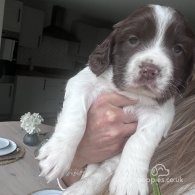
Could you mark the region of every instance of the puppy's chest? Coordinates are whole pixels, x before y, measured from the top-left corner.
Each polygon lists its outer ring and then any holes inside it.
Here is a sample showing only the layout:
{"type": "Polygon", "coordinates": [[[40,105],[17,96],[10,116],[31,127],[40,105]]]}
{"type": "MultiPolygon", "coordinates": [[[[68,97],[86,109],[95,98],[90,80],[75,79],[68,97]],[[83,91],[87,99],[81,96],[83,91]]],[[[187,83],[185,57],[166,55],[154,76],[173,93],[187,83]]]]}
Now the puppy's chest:
{"type": "Polygon", "coordinates": [[[154,113],[154,112],[158,113],[158,111],[160,108],[160,107],[156,100],[153,99],[149,97],[140,95],[132,92],[130,91],[122,91],[115,87],[115,85],[111,82],[107,82],[100,80],[97,82],[96,82],[94,86],[92,91],[90,91],[90,95],[92,98],[92,102],[96,100],[98,96],[99,96],[106,93],[116,93],[137,101],[138,102],[134,105],[131,105],[123,108],[124,112],[131,113],[138,115],[150,112],[154,113]]]}

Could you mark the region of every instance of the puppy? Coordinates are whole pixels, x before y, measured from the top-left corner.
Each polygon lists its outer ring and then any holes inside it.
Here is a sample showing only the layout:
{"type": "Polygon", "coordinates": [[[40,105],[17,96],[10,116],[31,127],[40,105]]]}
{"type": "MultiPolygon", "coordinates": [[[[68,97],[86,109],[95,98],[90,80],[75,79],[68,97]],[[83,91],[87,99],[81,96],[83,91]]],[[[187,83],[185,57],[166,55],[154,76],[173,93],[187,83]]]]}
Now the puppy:
{"type": "Polygon", "coordinates": [[[63,107],[58,119],[53,136],[40,150],[38,157],[42,171],[41,175],[46,177],[48,181],[62,177],[69,169],[78,145],[82,138],[86,127],[87,113],[90,106],[100,94],[107,92],[114,92],[134,99],[138,99],[138,104],[124,108],[124,112],[131,112],[138,117],[138,124],[136,133],[129,138],[123,150],[122,154],[116,156],[97,165],[89,165],[86,173],[81,180],[64,191],[64,195],[91,195],[100,194],[104,187],[109,184],[109,190],[111,194],[118,195],[144,195],[148,194],[147,174],[151,158],[162,137],[166,135],[172,123],[175,111],[174,104],[175,97],[181,93],[190,79],[192,72],[194,60],[194,51],[195,45],[193,33],[184,20],[183,16],[175,10],[169,7],[154,5],[149,5],[135,11],[128,17],[114,26],[114,30],[103,43],[98,46],[89,58],[88,66],[68,81],[63,107]]]}

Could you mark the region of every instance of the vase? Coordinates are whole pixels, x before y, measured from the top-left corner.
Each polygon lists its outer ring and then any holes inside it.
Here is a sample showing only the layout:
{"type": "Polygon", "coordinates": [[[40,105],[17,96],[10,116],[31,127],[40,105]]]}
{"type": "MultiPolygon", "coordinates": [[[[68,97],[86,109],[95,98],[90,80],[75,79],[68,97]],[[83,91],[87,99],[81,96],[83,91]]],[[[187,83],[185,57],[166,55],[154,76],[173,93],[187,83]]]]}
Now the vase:
{"type": "Polygon", "coordinates": [[[39,143],[38,134],[36,133],[32,134],[28,134],[28,133],[24,136],[23,141],[26,145],[33,146],[37,145],[39,143]]]}

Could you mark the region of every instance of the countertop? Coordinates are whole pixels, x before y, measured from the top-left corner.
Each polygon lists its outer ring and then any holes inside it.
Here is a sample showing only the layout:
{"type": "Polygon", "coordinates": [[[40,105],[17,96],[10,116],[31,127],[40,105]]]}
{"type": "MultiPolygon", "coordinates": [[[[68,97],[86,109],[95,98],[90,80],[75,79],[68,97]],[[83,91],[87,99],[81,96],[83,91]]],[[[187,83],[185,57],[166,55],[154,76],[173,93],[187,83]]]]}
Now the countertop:
{"type": "MultiPolygon", "coordinates": [[[[12,140],[19,144],[23,145],[25,148],[26,153],[25,154],[24,158],[21,159],[13,163],[5,165],[0,166],[0,194],[5,195],[11,195],[15,194],[20,195],[26,195],[34,191],[35,191],[47,188],[58,189],[58,186],[56,181],[54,181],[48,184],[45,179],[46,178],[40,177],[39,176],[40,172],[39,169],[38,162],[39,161],[35,160],[34,152],[38,146],[31,147],[27,146],[23,143],[23,138],[25,134],[25,132],[21,130],[20,123],[18,122],[0,122],[1,137],[7,138],[12,140]]],[[[43,132],[49,132],[53,131],[53,127],[44,124],[39,127],[41,128],[43,134],[43,132]]]]}
{"type": "Polygon", "coordinates": [[[75,70],[66,70],[54,68],[49,68],[33,66],[33,70],[30,70],[29,66],[21,65],[17,65],[15,75],[26,76],[44,77],[54,78],[67,79],[71,78],[71,77],[77,73],[77,71],[75,70]]]}
{"type": "Polygon", "coordinates": [[[6,74],[1,76],[0,79],[0,83],[13,83],[16,76],[22,76],[37,77],[52,78],[68,80],[69,79],[76,74],[79,70],[65,70],[53,68],[52,68],[34,67],[32,71],[31,69],[30,71],[29,66],[21,65],[16,65],[14,73],[10,74],[6,74]]]}

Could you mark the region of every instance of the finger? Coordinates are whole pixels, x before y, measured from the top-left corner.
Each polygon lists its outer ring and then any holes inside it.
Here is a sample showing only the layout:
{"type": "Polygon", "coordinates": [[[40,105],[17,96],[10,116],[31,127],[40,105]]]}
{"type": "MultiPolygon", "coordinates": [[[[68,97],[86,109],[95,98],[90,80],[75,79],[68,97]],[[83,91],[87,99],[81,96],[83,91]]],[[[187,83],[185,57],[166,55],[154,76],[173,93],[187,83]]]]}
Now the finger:
{"type": "Polygon", "coordinates": [[[101,95],[98,99],[100,99],[100,100],[111,104],[118,107],[124,107],[130,105],[135,105],[138,101],[139,100],[130,99],[122,95],[121,95],[114,93],[109,93],[101,95]]]}
{"type": "Polygon", "coordinates": [[[137,120],[134,114],[130,113],[125,113],[123,109],[118,107],[112,106],[113,107],[108,107],[110,108],[106,110],[104,116],[105,114],[105,116],[104,120],[112,123],[124,123],[126,124],[137,121],[137,120]]]}
{"type": "Polygon", "coordinates": [[[124,124],[122,125],[121,132],[121,136],[124,138],[128,138],[133,134],[136,132],[137,126],[137,122],[132,122],[134,123],[124,124]]]}
{"type": "Polygon", "coordinates": [[[129,138],[122,138],[118,140],[118,142],[110,146],[110,148],[111,146],[114,154],[115,152],[115,155],[122,152],[123,149],[126,143],[129,138]]]}
{"type": "Polygon", "coordinates": [[[109,145],[119,143],[119,140],[126,138],[128,138],[134,133],[135,133],[137,127],[137,123],[132,123],[128,124],[114,124],[108,128],[105,132],[104,139],[100,140],[103,142],[101,142],[101,146],[105,144],[105,145],[109,145]]]}
{"type": "Polygon", "coordinates": [[[117,117],[118,121],[123,122],[121,123],[128,124],[134,122],[138,121],[137,120],[135,115],[131,113],[126,113],[122,110],[124,109],[118,109],[117,112],[117,117]]]}

